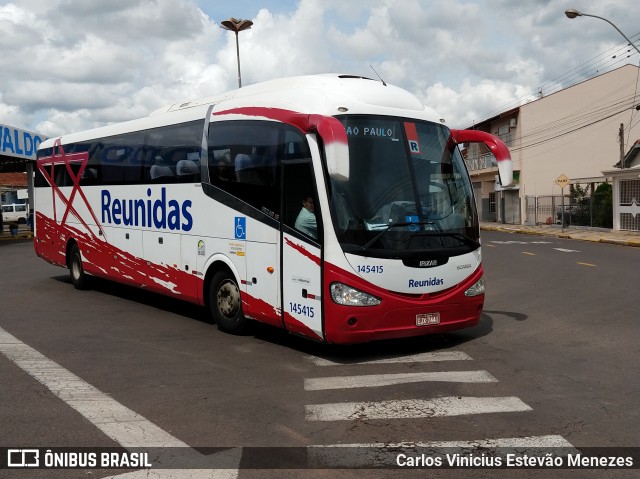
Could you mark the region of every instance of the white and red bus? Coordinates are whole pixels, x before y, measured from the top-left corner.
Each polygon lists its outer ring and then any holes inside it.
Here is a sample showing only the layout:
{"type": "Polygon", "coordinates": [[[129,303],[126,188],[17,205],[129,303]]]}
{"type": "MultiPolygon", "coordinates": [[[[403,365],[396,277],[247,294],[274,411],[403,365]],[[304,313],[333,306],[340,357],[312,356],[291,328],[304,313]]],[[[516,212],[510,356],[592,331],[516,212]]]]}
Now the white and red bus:
{"type": "Polygon", "coordinates": [[[252,319],[316,340],[338,344],[427,334],[471,326],[478,322],[485,297],[478,221],[471,183],[457,144],[483,141],[496,157],[503,185],[513,181],[509,149],[497,138],[484,132],[448,129],[438,115],[405,90],[370,79],[345,75],[315,75],[263,82],[210,98],[170,106],[145,118],[45,140],[38,149],[35,197],[35,248],[37,255],[54,264],[69,268],[72,284],[82,290],[90,276],[103,277],[208,307],[220,330],[240,333],[252,319]]]}

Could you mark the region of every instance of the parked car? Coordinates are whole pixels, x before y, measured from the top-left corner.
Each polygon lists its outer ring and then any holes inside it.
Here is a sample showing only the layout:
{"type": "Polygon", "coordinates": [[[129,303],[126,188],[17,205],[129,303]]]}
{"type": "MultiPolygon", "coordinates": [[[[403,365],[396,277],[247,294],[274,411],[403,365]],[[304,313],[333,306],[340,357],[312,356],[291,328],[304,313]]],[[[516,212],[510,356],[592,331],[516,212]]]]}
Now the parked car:
{"type": "Polygon", "coordinates": [[[16,204],[10,204],[2,205],[2,214],[4,223],[8,223],[15,222],[20,224],[24,224],[27,222],[28,214],[28,208],[27,204],[14,203],[16,204]]]}

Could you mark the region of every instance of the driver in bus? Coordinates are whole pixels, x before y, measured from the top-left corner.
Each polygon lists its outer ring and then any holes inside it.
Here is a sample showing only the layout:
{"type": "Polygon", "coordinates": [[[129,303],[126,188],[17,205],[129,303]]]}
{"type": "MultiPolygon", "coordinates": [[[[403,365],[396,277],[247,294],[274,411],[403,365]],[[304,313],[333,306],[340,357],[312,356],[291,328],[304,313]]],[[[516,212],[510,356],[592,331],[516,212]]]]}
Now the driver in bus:
{"type": "Polygon", "coordinates": [[[312,196],[308,195],[304,197],[302,204],[303,205],[295,222],[295,228],[305,234],[317,240],[317,223],[314,211],[314,201],[312,196]]]}

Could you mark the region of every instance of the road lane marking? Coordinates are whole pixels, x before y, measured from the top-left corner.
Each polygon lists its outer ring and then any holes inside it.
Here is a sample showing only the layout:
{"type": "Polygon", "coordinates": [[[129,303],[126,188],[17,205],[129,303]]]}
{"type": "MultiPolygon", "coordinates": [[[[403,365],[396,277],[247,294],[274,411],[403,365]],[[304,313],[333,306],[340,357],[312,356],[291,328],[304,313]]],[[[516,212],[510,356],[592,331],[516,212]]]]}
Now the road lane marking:
{"type": "Polygon", "coordinates": [[[124,447],[188,447],[187,444],[170,435],[142,416],[127,408],[80,378],[0,328],[0,351],[19,367],[46,387],[54,394],[78,412],[113,440],[124,447]]]}
{"type": "Polygon", "coordinates": [[[519,412],[532,410],[532,408],[516,397],[479,397],[452,396],[421,400],[417,399],[411,400],[383,401],[377,402],[353,402],[306,405],[306,419],[310,421],[335,421],[377,419],[408,419],[453,416],[505,412],[519,412]]]}
{"type": "Polygon", "coordinates": [[[545,241],[513,241],[515,240],[507,241],[502,241],[492,240],[491,243],[504,245],[517,244],[550,244],[553,242],[545,241]]]}
{"type": "Polygon", "coordinates": [[[522,254],[533,256],[537,255],[535,253],[527,252],[522,252],[522,254]]]}
{"type": "Polygon", "coordinates": [[[570,253],[575,252],[579,253],[581,251],[568,249],[560,248],[552,248],[555,250],[562,252],[570,253]]]}
{"type": "Polygon", "coordinates": [[[591,267],[597,267],[597,265],[588,263],[581,262],[577,262],[578,265],[581,265],[591,267]]]}
{"type": "MultiPolygon", "coordinates": [[[[181,448],[181,455],[193,456],[191,463],[210,459],[198,453],[183,442],[160,428],[141,415],[128,408],[18,339],[0,327],[0,352],[16,365],[47,388],[55,395],[93,424],[98,429],[124,448],[181,448]]],[[[149,477],[168,478],[172,472],[184,475],[184,471],[168,469],[154,471],[143,470],[116,476],[124,478],[149,477]],[[149,476],[150,471],[155,475],[149,476]]],[[[206,472],[206,477],[233,478],[237,477],[238,473],[237,469],[201,470],[206,472]]],[[[242,448],[223,450],[220,457],[231,457],[235,465],[240,463],[242,448]]],[[[188,477],[205,477],[204,474],[193,475],[190,469],[188,477]]]]}
{"type": "Polygon", "coordinates": [[[443,351],[441,352],[419,353],[419,354],[397,357],[376,359],[357,362],[338,362],[314,356],[306,356],[306,358],[317,366],[339,366],[352,365],[375,364],[415,363],[426,362],[448,361],[467,360],[473,359],[465,353],[457,351],[443,351]]]}
{"type": "Polygon", "coordinates": [[[374,387],[431,381],[440,382],[481,383],[498,382],[498,380],[486,371],[481,370],[477,371],[456,371],[386,374],[330,377],[310,378],[304,380],[304,389],[309,391],[320,390],[374,387]]]}

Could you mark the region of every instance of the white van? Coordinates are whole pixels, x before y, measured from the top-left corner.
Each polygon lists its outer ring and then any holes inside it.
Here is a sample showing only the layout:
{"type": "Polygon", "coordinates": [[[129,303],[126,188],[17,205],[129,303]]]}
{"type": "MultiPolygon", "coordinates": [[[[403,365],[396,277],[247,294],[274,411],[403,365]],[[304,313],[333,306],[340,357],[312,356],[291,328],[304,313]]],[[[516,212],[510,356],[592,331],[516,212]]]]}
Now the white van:
{"type": "Polygon", "coordinates": [[[16,222],[20,224],[23,224],[27,222],[28,212],[28,204],[21,204],[10,204],[2,205],[2,217],[5,224],[12,222],[16,222]]]}

